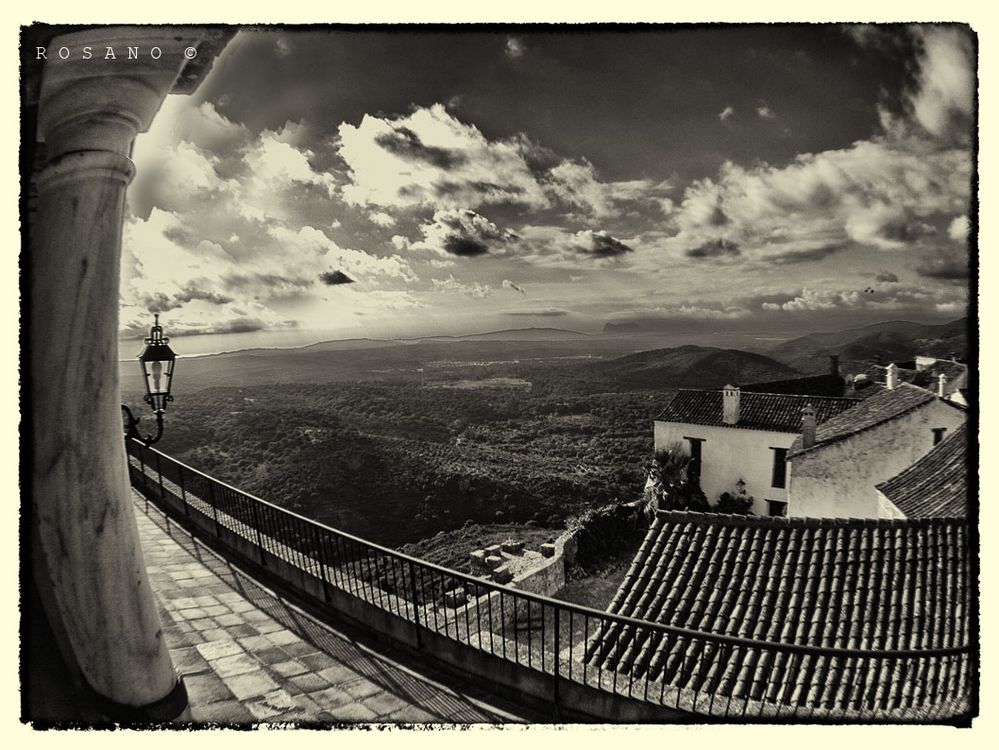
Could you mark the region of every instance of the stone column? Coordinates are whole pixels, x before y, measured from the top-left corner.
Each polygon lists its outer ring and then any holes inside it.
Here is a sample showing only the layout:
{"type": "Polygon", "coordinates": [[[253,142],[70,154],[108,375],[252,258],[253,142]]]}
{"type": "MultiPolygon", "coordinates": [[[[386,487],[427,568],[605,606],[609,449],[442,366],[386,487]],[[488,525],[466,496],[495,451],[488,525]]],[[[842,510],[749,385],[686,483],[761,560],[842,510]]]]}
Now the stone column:
{"type": "Polygon", "coordinates": [[[54,38],[47,47],[39,103],[39,138],[45,142],[49,161],[37,177],[38,203],[31,250],[30,369],[33,505],[34,566],[37,584],[43,591],[49,618],[63,633],[82,675],[97,694],[116,703],[139,708],[162,701],[176,686],[177,678],[162,634],[154,598],[148,581],[131,501],[122,433],[117,357],[120,252],[125,190],[134,172],[130,156],[134,137],[148,126],[202,38],[203,30],[187,28],[124,27],[92,29],[54,38]]]}

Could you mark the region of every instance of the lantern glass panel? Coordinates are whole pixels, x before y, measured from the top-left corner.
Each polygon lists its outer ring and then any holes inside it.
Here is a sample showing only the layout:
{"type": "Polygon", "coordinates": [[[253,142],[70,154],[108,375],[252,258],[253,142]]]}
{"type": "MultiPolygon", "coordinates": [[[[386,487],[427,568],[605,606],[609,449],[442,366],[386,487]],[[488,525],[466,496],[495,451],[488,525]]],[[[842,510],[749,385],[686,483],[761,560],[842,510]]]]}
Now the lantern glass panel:
{"type": "Polygon", "coordinates": [[[153,410],[165,410],[167,402],[166,396],[170,393],[170,389],[174,362],[170,360],[154,360],[142,362],[147,391],[150,401],[150,405],[153,410]]]}

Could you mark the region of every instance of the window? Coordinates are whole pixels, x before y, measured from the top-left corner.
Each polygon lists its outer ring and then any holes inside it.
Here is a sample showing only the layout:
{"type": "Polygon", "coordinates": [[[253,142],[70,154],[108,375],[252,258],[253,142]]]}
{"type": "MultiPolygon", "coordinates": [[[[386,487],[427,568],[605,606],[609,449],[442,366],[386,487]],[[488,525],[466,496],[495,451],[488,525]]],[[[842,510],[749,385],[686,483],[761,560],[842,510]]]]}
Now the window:
{"type": "Polygon", "coordinates": [[[786,517],[787,513],[787,502],[781,501],[767,500],[768,510],[768,515],[778,517],[786,517]]]}
{"type": "Polygon", "coordinates": [[[942,441],[947,428],[939,427],[941,428],[932,428],[933,438],[933,444],[934,446],[938,444],[942,441]]]}
{"type": "Polygon", "coordinates": [[[786,488],[786,463],[788,448],[770,448],[773,452],[773,461],[771,486],[775,488],[786,488]]]}
{"type": "Polygon", "coordinates": [[[683,437],[690,443],[690,451],[691,461],[688,470],[688,479],[692,484],[699,485],[701,473],[702,457],[702,444],[705,439],[689,437],[683,437]]]}

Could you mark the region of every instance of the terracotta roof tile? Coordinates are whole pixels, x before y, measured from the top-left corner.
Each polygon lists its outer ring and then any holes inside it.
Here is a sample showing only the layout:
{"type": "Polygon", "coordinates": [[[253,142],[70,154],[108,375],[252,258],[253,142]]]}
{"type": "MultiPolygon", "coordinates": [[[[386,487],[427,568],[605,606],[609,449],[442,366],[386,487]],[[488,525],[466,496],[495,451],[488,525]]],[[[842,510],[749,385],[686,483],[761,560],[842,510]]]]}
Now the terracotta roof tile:
{"type": "Polygon", "coordinates": [[[740,396],[740,421],[735,425],[725,425],[722,419],[722,391],[683,389],[677,392],[664,411],[656,418],[660,421],[709,425],[795,433],[801,431],[801,412],[807,403],[814,406],[818,423],[829,419],[858,404],[856,400],[844,398],[772,393],[742,392],[740,396]]]}
{"type": "MultiPolygon", "coordinates": [[[[969,559],[966,523],[956,519],[893,520],[859,519],[780,519],[662,511],[653,523],[609,609],[611,613],[698,631],[790,645],[875,651],[939,649],[969,645],[969,559]]],[[[970,657],[968,653],[897,657],[877,654],[786,653],[762,643],[733,645],[614,624],[604,626],[586,650],[588,663],[662,684],[665,696],[694,690],[725,707],[737,698],[772,711],[807,711],[806,715],[906,719],[960,715],[970,707],[970,657]]],[[[710,713],[708,698],[693,703],[710,713]]]]}
{"type": "Polygon", "coordinates": [[[877,486],[880,491],[909,518],[936,516],[965,518],[967,514],[967,425],[962,425],[913,465],[901,473],[877,486]]]}

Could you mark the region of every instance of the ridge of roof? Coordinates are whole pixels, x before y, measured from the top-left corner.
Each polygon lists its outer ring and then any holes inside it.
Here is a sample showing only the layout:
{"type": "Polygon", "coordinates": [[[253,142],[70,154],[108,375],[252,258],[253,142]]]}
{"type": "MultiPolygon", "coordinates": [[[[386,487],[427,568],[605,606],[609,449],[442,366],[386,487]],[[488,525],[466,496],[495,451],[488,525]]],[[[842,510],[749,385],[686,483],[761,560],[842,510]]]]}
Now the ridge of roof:
{"type": "Polygon", "coordinates": [[[959,405],[948,402],[929,390],[901,381],[892,389],[887,388],[865,399],[858,401],[858,405],[850,411],[851,420],[847,420],[846,415],[841,413],[820,424],[817,430],[815,444],[807,448],[802,448],[800,435],[791,445],[788,452],[789,457],[811,452],[873,428],[916,410],[933,401],[941,401],[955,408],[961,409],[959,405]],[[858,415],[874,411],[884,403],[893,400],[903,400],[901,394],[909,394],[912,400],[900,408],[885,413],[866,422],[857,419],[858,415]]]}
{"type": "Polygon", "coordinates": [[[659,509],[656,515],[665,522],[678,522],[702,525],[776,527],[820,529],[825,528],[911,528],[954,525],[967,525],[967,519],[960,516],[928,516],[916,518],[883,518],[797,517],[762,516],[677,510],[665,510],[659,509]]]}
{"type": "Polygon", "coordinates": [[[737,424],[727,424],[722,420],[723,389],[679,389],[664,409],[656,416],[656,420],[700,425],[794,433],[800,431],[801,420],[800,409],[809,403],[817,408],[820,423],[859,404],[861,400],[839,396],[821,396],[801,394],[773,393],[740,390],[741,418],[737,424]]]}

